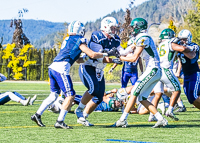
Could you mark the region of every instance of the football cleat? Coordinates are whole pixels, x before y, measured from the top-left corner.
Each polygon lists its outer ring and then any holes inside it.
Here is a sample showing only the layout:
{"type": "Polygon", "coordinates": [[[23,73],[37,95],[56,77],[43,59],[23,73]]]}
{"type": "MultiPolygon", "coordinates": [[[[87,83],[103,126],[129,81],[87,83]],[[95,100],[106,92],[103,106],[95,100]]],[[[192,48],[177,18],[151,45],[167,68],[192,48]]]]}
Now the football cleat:
{"type": "Polygon", "coordinates": [[[57,121],[54,125],[55,128],[70,129],[74,129],[73,128],[67,125],[62,121],[57,121]]]}
{"type": "Polygon", "coordinates": [[[26,100],[25,99],[23,103],[21,103],[25,106],[28,106],[31,98],[29,96],[26,100]]]}
{"type": "Polygon", "coordinates": [[[174,115],[175,114],[171,112],[171,113],[167,111],[166,114],[167,117],[169,117],[174,120],[176,121],[180,120],[174,115]]]}
{"type": "Polygon", "coordinates": [[[122,120],[118,120],[115,124],[111,125],[111,127],[121,127],[126,128],[128,124],[127,121],[128,120],[120,121],[122,120]]]}
{"type": "Polygon", "coordinates": [[[77,123],[81,124],[85,126],[94,126],[94,124],[92,124],[87,120],[83,117],[81,117],[77,119],[77,123]]]}
{"type": "Polygon", "coordinates": [[[186,112],[186,107],[184,106],[182,107],[177,107],[179,108],[175,111],[173,112],[186,112]]]}
{"type": "Polygon", "coordinates": [[[162,120],[158,120],[156,124],[153,126],[151,127],[154,128],[160,128],[160,127],[168,125],[168,121],[164,118],[162,120]]]}
{"type": "Polygon", "coordinates": [[[37,95],[33,95],[35,96],[31,98],[29,104],[32,105],[33,105],[33,104],[37,98],[37,95]]]}
{"type": "Polygon", "coordinates": [[[31,120],[35,122],[36,122],[37,125],[41,127],[45,127],[46,126],[42,123],[41,119],[41,115],[37,115],[35,114],[31,116],[31,120]]]}

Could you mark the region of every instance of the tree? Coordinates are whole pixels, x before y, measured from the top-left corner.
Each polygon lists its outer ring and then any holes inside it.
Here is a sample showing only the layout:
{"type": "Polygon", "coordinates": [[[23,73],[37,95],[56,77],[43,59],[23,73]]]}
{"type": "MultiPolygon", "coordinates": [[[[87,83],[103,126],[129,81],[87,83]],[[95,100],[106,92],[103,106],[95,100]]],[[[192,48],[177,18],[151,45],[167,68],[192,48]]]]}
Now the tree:
{"type": "Polygon", "coordinates": [[[12,69],[13,74],[13,78],[17,80],[23,78],[23,72],[22,74],[23,67],[27,67],[31,64],[35,64],[37,62],[35,61],[30,61],[27,59],[27,55],[26,54],[30,48],[33,48],[33,46],[29,44],[23,46],[23,48],[19,50],[19,54],[15,55],[16,52],[13,52],[15,49],[16,51],[15,44],[8,44],[5,46],[7,46],[3,51],[4,55],[3,55],[2,59],[8,59],[9,61],[8,65],[7,66],[7,67],[12,69]]]}
{"type": "Polygon", "coordinates": [[[185,25],[180,28],[182,28],[190,30],[192,34],[193,38],[192,37],[193,41],[193,42],[198,43],[196,44],[200,45],[200,0],[193,0],[195,4],[195,9],[193,10],[189,10],[188,13],[185,18],[185,25]]]}
{"type": "Polygon", "coordinates": [[[129,37],[131,34],[131,29],[129,25],[130,25],[132,19],[131,19],[130,15],[130,11],[128,8],[126,11],[125,22],[122,26],[121,28],[123,29],[122,34],[121,32],[120,37],[123,42],[127,42],[128,41],[130,37],[129,37]]]}

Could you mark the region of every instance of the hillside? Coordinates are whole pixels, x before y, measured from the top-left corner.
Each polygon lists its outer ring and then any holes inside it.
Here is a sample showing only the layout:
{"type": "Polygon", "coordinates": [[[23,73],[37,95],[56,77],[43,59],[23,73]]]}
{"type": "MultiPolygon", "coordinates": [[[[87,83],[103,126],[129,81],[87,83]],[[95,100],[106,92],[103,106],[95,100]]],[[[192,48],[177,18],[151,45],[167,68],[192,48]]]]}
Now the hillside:
{"type": "MultiPolygon", "coordinates": [[[[184,22],[184,17],[189,9],[193,9],[193,5],[192,0],[149,0],[138,6],[131,9],[131,16],[132,18],[139,17],[145,18],[148,22],[150,24],[154,22],[161,22],[166,21],[168,22],[170,18],[173,18],[176,24],[180,24],[184,22]]],[[[65,28],[63,23],[55,23],[47,21],[35,20],[22,20],[23,24],[23,30],[26,35],[30,40],[33,45],[37,48],[50,48],[54,46],[55,44],[55,40],[59,37],[58,32],[62,32],[65,28]]],[[[12,41],[12,34],[14,30],[14,28],[10,28],[10,21],[8,20],[0,20],[0,36],[4,38],[3,44],[7,43],[12,41]]],[[[100,23],[102,19],[100,19],[102,18],[98,19],[94,22],[88,22],[85,24],[86,28],[86,33],[85,37],[89,39],[92,32],[92,31],[99,30],[100,28],[100,23]]],[[[121,10],[117,11],[115,11],[105,16],[112,16],[116,18],[119,22],[123,24],[124,22],[124,17],[126,13],[125,11],[121,10]]],[[[161,32],[159,31],[166,27],[162,25],[158,27],[161,29],[155,30],[161,32]]]]}
{"type": "MultiPolygon", "coordinates": [[[[23,31],[32,43],[34,43],[38,40],[46,36],[55,32],[62,31],[66,28],[65,27],[63,23],[57,23],[41,20],[23,20],[22,18],[23,27],[23,31]]],[[[12,39],[13,33],[15,29],[13,26],[11,29],[10,24],[11,20],[0,20],[0,37],[3,37],[3,44],[10,43],[11,43],[12,39]]]]}
{"type": "MultiPolygon", "coordinates": [[[[193,9],[193,4],[192,0],[149,0],[136,7],[133,7],[131,10],[131,16],[133,19],[137,17],[139,17],[143,18],[147,20],[149,24],[156,22],[161,22],[164,20],[168,20],[172,17],[176,23],[183,23],[184,21],[183,22],[184,17],[189,9],[193,9]]],[[[86,23],[86,30],[88,31],[92,31],[97,30],[101,27],[100,26],[101,19],[98,19],[94,22],[90,22],[86,23]]],[[[106,15],[107,16],[112,16],[116,18],[120,23],[124,23],[124,17],[126,13],[122,10],[120,10],[117,12],[115,11],[110,14],[106,15]]]]}

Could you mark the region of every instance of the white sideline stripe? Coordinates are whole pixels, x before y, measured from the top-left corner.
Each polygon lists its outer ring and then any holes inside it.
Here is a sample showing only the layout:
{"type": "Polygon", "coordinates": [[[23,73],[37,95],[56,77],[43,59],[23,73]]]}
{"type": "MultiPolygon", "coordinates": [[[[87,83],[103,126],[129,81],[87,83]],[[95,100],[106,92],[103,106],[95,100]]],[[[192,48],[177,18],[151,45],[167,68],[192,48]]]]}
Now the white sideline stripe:
{"type": "MultiPolygon", "coordinates": [[[[40,83],[38,84],[42,83],[47,84],[49,83],[46,81],[17,81],[9,80],[5,80],[4,83],[7,83],[5,82],[10,83],[40,83]]],[[[105,83],[108,85],[121,85],[121,83],[115,82],[111,83],[105,83]]],[[[73,84],[82,85],[84,84],[81,82],[73,82],[73,84]]],[[[130,83],[127,85],[132,85],[130,83]]]]}
{"type": "MultiPolygon", "coordinates": [[[[16,91],[45,91],[50,92],[50,90],[13,90],[16,91]]],[[[85,92],[86,90],[82,91],[75,91],[78,92],[85,92]]],[[[6,91],[4,90],[0,90],[1,91],[6,91]]]]}

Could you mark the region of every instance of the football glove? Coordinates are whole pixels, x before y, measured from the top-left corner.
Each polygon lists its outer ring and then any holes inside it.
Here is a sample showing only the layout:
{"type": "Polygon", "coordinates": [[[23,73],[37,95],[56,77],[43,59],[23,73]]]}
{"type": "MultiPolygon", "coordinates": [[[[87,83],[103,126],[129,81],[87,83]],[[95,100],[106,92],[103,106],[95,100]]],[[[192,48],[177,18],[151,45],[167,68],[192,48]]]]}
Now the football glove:
{"type": "Polygon", "coordinates": [[[111,74],[113,72],[114,68],[112,67],[109,71],[108,73],[111,74]]]}
{"type": "Polygon", "coordinates": [[[118,50],[116,50],[118,49],[114,47],[109,51],[108,51],[107,55],[108,53],[108,58],[110,56],[114,56],[118,58],[120,57],[120,54],[118,50]]]}

